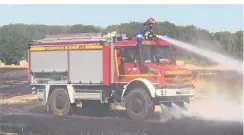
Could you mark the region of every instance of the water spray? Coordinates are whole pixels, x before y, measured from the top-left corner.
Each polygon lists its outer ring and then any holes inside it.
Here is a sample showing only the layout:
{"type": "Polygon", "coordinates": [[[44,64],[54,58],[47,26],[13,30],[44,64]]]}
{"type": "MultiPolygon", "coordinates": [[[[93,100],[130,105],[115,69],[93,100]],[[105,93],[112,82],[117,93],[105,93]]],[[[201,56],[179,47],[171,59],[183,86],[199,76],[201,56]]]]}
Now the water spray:
{"type": "Polygon", "coordinates": [[[161,106],[162,113],[159,115],[161,115],[160,120],[161,122],[165,122],[173,118],[173,116],[171,112],[171,107],[164,104],[159,105],[161,106]]]}
{"type": "MultiPolygon", "coordinates": [[[[208,104],[204,107],[201,103],[201,101],[199,106],[199,100],[196,106],[201,107],[197,109],[193,107],[188,103],[183,101],[183,104],[174,103],[169,101],[161,104],[161,108],[163,112],[161,116],[161,121],[166,121],[172,118],[173,117],[177,119],[180,119],[186,117],[192,117],[213,120],[221,120],[240,121],[241,119],[240,117],[242,113],[242,107],[233,103],[229,102],[234,102],[223,97],[222,96],[221,101],[219,98],[221,93],[216,93],[218,94],[211,98],[213,99],[207,99],[207,100],[203,102],[208,104]],[[220,115],[225,111],[223,110],[221,113],[220,107],[224,105],[225,109],[228,105],[232,106],[226,114],[220,115]],[[218,105],[212,109],[210,109],[211,107],[209,106],[214,106],[213,103],[218,105]],[[170,102],[170,105],[167,103],[170,102]],[[194,114],[194,110],[196,111],[194,114]],[[212,111],[215,110],[216,112],[212,111]],[[218,108],[217,110],[215,109],[218,108]]],[[[200,48],[199,48],[194,45],[190,44],[180,41],[171,38],[166,35],[165,36],[157,35],[153,32],[153,27],[156,22],[153,18],[149,18],[144,24],[147,28],[141,33],[140,34],[144,35],[143,38],[147,40],[159,39],[167,41],[173,45],[208,59],[214,61],[219,64],[222,65],[230,66],[235,71],[241,75],[243,74],[243,70],[242,68],[243,66],[242,61],[239,61],[233,58],[222,55],[224,54],[219,54],[213,51],[200,48]]]]}
{"type": "Polygon", "coordinates": [[[166,102],[162,102],[161,105],[162,112],[161,115],[161,122],[163,122],[173,119],[181,119],[189,116],[188,112],[187,109],[188,111],[188,106],[184,104],[189,104],[183,101],[179,101],[174,103],[175,102],[168,101],[164,101],[166,102]],[[181,103],[183,104],[178,104],[181,103]]]}
{"type": "Polygon", "coordinates": [[[155,36],[160,39],[165,40],[176,46],[189,51],[201,56],[205,57],[206,58],[214,61],[220,64],[231,66],[234,70],[242,74],[243,73],[242,62],[238,61],[222,55],[215,52],[213,52],[206,50],[198,48],[193,45],[176,40],[165,36],[157,35],[155,36]]]}
{"type": "MultiPolygon", "coordinates": [[[[226,110],[220,111],[220,108],[216,110],[215,108],[207,107],[200,107],[201,111],[194,112],[186,114],[187,116],[200,118],[201,119],[216,120],[231,121],[235,121],[242,122],[242,105],[237,104],[223,96],[223,94],[218,93],[214,95],[212,93],[212,98],[206,100],[206,102],[210,102],[210,101],[215,104],[219,105],[219,107],[223,105],[224,104],[226,109],[227,105],[231,108],[226,110]]],[[[243,75],[243,66],[242,62],[215,52],[208,50],[198,48],[191,44],[185,43],[165,36],[157,35],[155,36],[160,39],[165,40],[176,46],[194,53],[198,55],[214,61],[219,64],[226,65],[232,67],[233,70],[242,75],[243,75]]],[[[180,112],[185,112],[180,107],[174,104],[171,105],[180,112]]],[[[186,102],[185,104],[184,102],[185,106],[189,106],[186,102]]],[[[215,107],[218,108],[218,106],[215,107]]]]}

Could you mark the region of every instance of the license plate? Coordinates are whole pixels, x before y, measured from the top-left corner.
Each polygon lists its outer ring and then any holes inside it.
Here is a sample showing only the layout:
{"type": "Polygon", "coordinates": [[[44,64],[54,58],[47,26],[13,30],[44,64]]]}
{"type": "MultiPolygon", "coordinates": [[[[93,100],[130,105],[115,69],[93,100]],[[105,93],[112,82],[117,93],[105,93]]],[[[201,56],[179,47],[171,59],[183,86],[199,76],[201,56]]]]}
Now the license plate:
{"type": "Polygon", "coordinates": [[[181,94],[190,94],[190,90],[189,89],[183,90],[185,89],[181,90],[181,94]]]}

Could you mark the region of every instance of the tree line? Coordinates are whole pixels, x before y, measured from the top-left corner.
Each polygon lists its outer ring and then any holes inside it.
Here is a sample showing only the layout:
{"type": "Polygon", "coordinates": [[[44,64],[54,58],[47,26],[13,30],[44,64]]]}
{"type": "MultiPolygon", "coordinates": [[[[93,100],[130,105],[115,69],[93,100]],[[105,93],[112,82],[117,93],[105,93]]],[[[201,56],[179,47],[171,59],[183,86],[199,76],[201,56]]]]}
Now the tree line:
{"type": "MultiPolygon", "coordinates": [[[[142,28],[142,22],[131,22],[129,23],[122,23],[118,25],[111,25],[105,28],[100,27],[91,25],[85,25],[79,24],[68,26],[57,25],[53,26],[43,25],[12,24],[6,25],[0,27],[0,60],[7,64],[17,64],[21,60],[27,59],[27,42],[30,40],[37,40],[45,37],[45,35],[55,34],[62,33],[75,33],[98,32],[106,33],[109,32],[116,31],[119,33],[124,33],[128,35],[131,35],[138,31],[142,28]]],[[[242,59],[243,55],[243,31],[241,30],[233,33],[226,31],[213,33],[208,31],[209,30],[202,29],[192,25],[186,26],[178,26],[172,23],[165,21],[167,22],[158,22],[155,26],[154,31],[158,34],[162,34],[167,33],[169,37],[189,43],[193,44],[199,47],[206,48],[230,55],[235,58],[242,59]]],[[[179,48],[175,48],[176,54],[177,59],[188,61],[192,63],[213,63],[210,61],[205,59],[186,51],[179,48]]]]}

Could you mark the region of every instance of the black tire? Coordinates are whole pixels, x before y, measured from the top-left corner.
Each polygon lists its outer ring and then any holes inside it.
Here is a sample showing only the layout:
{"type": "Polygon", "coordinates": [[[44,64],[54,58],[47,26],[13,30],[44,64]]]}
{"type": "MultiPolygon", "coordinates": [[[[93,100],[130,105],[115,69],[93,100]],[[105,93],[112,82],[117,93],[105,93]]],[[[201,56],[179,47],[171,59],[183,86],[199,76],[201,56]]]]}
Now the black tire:
{"type": "Polygon", "coordinates": [[[152,115],[153,111],[154,111],[153,108],[154,106],[152,101],[148,93],[144,89],[140,88],[136,88],[129,92],[128,95],[126,95],[124,99],[125,101],[125,105],[127,114],[129,117],[130,118],[136,120],[145,120],[148,116],[152,115]]]}
{"type": "Polygon", "coordinates": [[[55,115],[68,115],[71,111],[72,108],[71,105],[69,98],[69,96],[67,92],[64,88],[58,88],[56,89],[55,89],[52,93],[50,97],[49,102],[50,111],[55,115]]]}

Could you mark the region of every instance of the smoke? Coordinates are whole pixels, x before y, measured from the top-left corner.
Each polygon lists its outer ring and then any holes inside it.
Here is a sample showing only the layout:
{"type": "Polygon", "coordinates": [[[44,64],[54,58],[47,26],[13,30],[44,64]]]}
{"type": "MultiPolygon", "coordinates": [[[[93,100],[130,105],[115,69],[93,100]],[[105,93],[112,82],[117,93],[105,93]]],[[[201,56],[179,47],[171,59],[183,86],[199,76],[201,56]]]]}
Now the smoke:
{"type": "Polygon", "coordinates": [[[203,120],[226,121],[239,122],[243,123],[243,106],[242,102],[238,102],[238,100],[235,100],[228,95],[228,93],[222,93],[212,92],[208,97],[204,98],[196,98],[191,104],[185,103],[185,107],[188,108],[188,111],[183,108],[182,108],[176,104],[172,103],[172,107],[168,107],[163,105],[162,104],[164,111],[161,115],[161,122],[164,122],[169,120],[173,118],[175,119],[194,118],[195,118],[203,120]]]}
{"type": "Polygon", "coordinates": [[[214,79],[208,80],[201,79],[197,80],[195,80],[194,85],[195,85],[197,89],[197,93],[195,95],[191,100],[191,104],[185,104],[188,108],[188,112],[187,112],[179,107],[176,107],[178,112],[180,112],[184,114],[184,116],[188,117],[192,117],[204,120],[213,120],[224,121],[243,122],[243,95],[242,97],[243,91],[242,82],[236,80],[242,79],[240,77],[240,76],[235,78],[231,77],[232,78],[223,78],[223,76],[214,79]]]}
{"type": "Polygon", "coordinates": [[[209,120],[214,120],[229,121],[233,121],[242,122],[243,110],[243,106],[242,102],[238,102],[237,100],[233,100],[233,98],[229,98],[231,97],[226,93],[213,92],[213,93],[206,98],[201,99],[197,99],[196,102],[191,104],[189,108],[189,115],[192,116],[202,119],[209,120]]]}

